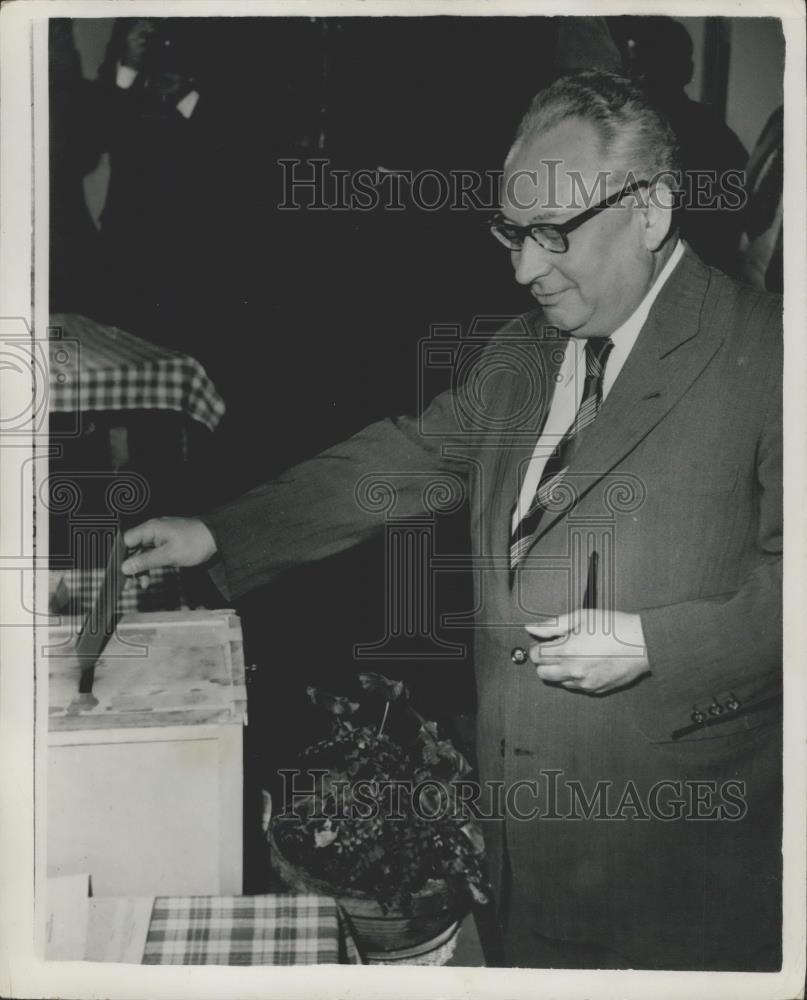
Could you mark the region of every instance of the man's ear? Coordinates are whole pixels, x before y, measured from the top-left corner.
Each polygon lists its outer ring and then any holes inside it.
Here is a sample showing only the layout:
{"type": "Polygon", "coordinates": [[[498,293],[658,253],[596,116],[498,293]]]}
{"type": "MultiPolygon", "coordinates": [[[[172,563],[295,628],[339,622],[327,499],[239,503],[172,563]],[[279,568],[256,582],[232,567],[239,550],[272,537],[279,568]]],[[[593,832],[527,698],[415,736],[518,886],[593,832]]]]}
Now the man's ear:
{"type": "Polygon", "coordinates": [[[647,203],[644,212],[644,236],[646,248],[654,252],[660,247],[667,236],[672,225],[672,213],[675,203],[675,194],[667,182],[659,179],[648,192],[647,203]]]}

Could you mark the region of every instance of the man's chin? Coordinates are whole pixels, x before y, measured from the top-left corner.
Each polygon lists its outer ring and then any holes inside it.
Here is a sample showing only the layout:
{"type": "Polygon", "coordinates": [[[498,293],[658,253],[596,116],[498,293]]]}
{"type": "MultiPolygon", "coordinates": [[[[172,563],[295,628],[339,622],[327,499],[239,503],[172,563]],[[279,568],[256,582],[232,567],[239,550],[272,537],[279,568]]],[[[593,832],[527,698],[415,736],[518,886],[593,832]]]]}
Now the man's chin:
{"type": "Polygon", "coordinates": [[[575,315],[574,311],[559,304],[555,305],[545,304],[541,306],[543,314],[549,324],[556,327],[562,331],[570,334],[574,334],[585,325],[585,320],[578,315],[575,315]]]}

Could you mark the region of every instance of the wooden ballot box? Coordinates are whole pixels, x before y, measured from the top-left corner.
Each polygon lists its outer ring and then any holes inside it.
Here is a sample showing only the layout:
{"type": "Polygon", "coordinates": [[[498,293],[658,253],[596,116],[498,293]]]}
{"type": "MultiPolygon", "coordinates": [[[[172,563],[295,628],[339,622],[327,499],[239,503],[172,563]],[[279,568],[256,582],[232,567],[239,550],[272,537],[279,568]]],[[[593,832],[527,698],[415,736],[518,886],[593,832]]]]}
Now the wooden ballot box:
{"type": "Polygon", "coordinates": [[[233,611],[205,610],[130,614],[123,616],[95,667],[91,693],[79,694],[80,665],[74,653],[76,622],[51,629],[42,655],[48,662],[49,694],[47,793],[47,864],[49,876],[90,872],[93,895],[239,895],[242,891],[243,726],[246,722],[246,692],[240,621],[233,611]]]}

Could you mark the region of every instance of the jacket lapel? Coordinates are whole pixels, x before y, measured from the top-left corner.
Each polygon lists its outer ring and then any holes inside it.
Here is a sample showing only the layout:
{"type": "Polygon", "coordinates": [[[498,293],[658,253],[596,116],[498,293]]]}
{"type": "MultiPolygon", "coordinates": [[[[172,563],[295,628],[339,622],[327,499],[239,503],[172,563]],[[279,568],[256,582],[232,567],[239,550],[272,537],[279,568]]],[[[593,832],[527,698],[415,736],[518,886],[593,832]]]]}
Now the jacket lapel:
{"type": "MultiPolygon", "coordinates": [[[[491,553],[509,553],[510,535],[510,524],[513,508],[520,491],[525,473],[553,399],[556,386],[555,377],[560,369],[568,338],[564,335],[547,338],[541,324],[542,316],[539,312],[536,319],[530,318],[530,326],[537,339],[541,358],[542,384],[551,388],[543,396],[535,424],[539,430],[532,434],[521,431],[506,433],[500,444],[491,494],[490,531],[491,553]]],[[[530,390],[514,390],[504,404],[504,413],[517,413],[529,408],[530,402],[526,391],[535,391],[534,384],[530,390]]]]}
{"type": "MultiPolygon", "coordinates": [[[[581,442],[566,477],[573,486],[578,501],[637,446],[675,405],[704,369],[721,345],[723,338],[705,313],[704,306],[710,279],[709,271],[687,247],[683,257],[661,291],[627,360],[594,422],[581,442]]],[[[559,520],[569,514],[569,509],[558,513],[546,513],[533,540],[533,545],[559,520]]]]}

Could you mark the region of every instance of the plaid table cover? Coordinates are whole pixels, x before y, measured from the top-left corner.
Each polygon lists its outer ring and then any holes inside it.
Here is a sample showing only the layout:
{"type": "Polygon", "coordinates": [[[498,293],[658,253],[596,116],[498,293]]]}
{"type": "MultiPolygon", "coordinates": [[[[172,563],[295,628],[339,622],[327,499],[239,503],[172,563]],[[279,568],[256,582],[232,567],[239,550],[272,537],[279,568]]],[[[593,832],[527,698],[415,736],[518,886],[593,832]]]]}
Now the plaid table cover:
{"type": "Polygon", "coordinates": [[[191,356],[149,342],[115,327],[105,326],[77,314],[52,314],[49,331],[50,390],[49,405],[52,412],[140,410],[171,410],[181,412],[213,431],[225,413],[225,404],[201,364],[191,356]]]}
{"type": "Polygon", "coordinates": [[[260,896],[228,897],[156,897],[142,962],[151,965],[273,965],[359,963],[360,959],[351,935],[341,920],[337,904],[332,898],[311,894],[276,894],[260,896]]]}
{"type": "MultiPolygon", "coordinates": [[[[49,611],[53,614],[84,616],[90,611],[101,585],[105,571],[104,567],[87,568],[51,569],[49,573],[49,611]]],[[[149,587],[143,590],[133,581],[123,591],[117,603],[117,614],[166,610],[185,610],[190,607],[182,591],[180,571],[173,566],[149,571],[149,587]]]]}

